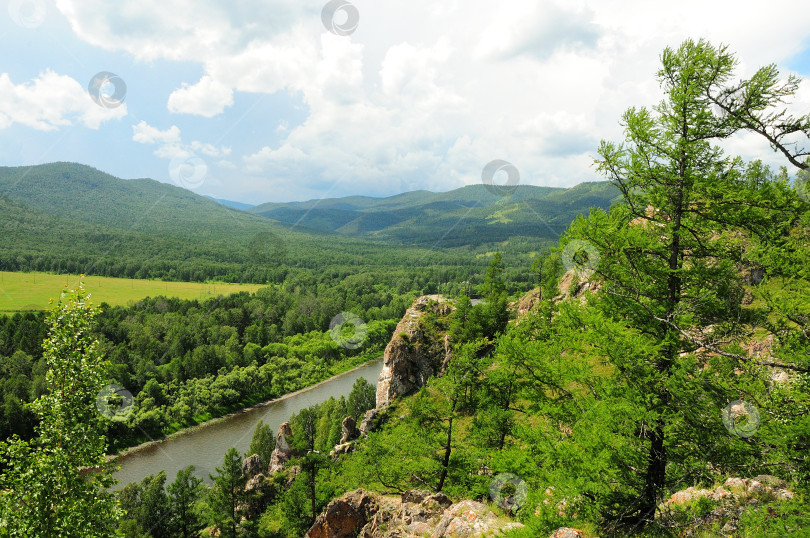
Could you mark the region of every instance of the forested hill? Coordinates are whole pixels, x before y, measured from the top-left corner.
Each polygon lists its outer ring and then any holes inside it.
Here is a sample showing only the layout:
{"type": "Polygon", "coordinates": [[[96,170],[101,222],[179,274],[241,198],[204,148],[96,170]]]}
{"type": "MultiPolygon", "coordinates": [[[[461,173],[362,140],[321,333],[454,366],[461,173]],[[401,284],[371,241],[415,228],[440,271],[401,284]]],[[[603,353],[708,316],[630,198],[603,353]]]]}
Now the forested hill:
{"type": "Polygon", "coordinates": [[[37,270],[94,274],[112,276],[199,281],[209,279],[252,282],[283,282],[291,270],[313,274],[328,274],[330,278],[357,272],[360,266],[364,269],[429,266],[449,271],[445,279],[464,280],[476,267],[460,255],[434,250],[403,249],[328,234],[299,231],[271,220],[226,207],[212,200],[175,186],[148,179],[123,180],[84,165],[69,163],[53,163],[29,167],[0,168],[0,226],[4,239],[0,246],[0,270],[37,270]],[[464,275],[453,272],[455,268],[463,268],[464,275]]]}
{"type": "Polygon", "coordinates": [[[247,282],[284,282],[290,271],[310,273],[312,278],[333,277],[364,271],[380,271],[400,283],[399,269],[428,279],[427,266],[440,282],[478,281],[492,251],[502,251],[512,283],[528,283],[531,259],[548,246],[556,243],[560,234],[576,216],[594,207],[608,207],[617,193],[608,183],[585,183],[568,190],[520,185],[513,193],[492,192],[482,184],[443,193],[416,191],[381,199],[358,196],[287,204],[265,204],[246,213],[176,186],[149,179],[122,180],[88,166],[72,163],[53,163],[27,167],[0,167],[0,224],[5,240],[0,246],[0,270],[35,270],[191,281],[214,279],[247,282]]]}
{"type": "Polygon", "coordinates": [[[255,221],[205,197],[175,186],[150,179],[122,180],[86,165],[59,162],[29,167],[0,167],[0,194],[43,212],[96,225],[131,228],[135,231],[190,235],[198,234],[200,225],[217,230],[231,227],[232,223],[248,225],[255,221]]]}
{"type": "Polygon", "coordinates": [[[474,248],[520,236],[555,240],[577,215],[585,213],[592,207],[608,208],[616,199],[618,191],[608,182],[581,183],[571,189],[519,185],[511,192],[483,185],[471,185],[447,192],[414,191],[385,198],[376,198],[357,196],[289,203],[266,203],[248,210],[252,213],[297,226],[407,245],[429,246],[439,241],[445,246],[454,247],[466,246],[474,248]]]}

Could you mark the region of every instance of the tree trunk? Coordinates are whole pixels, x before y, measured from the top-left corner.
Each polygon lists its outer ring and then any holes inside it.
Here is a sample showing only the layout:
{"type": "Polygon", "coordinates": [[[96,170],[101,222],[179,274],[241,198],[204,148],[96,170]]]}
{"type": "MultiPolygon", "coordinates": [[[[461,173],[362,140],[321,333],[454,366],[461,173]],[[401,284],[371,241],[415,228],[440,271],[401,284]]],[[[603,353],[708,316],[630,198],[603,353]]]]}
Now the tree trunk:
{"type": "Polygon", "coordinates": [[[663,489],[665,484],[666,456],[665,439],[663,430],[664,420],[659,420],[656,425],[650,432],[651,445],[649,450],[644,489],[641,500],[641,504],[638,516],[638,523],[643,524],[649,522],[654,518],[660,493],[663,489]]]}
{"type": "Polygon", "coordinates": [[[453,418],[452,413],[448,421],[448,426],[444,457],[443,460],[442,469],[436,491],[438,492],[442,491],[448,473],[449,465],[449,461],[452,448],[451,449],[452,433],[453,418]]]}
{"type": "Polygon", "coordinates": [[[318,515],[316,512],[316,477],[315,475],[316,471],[314,462],[311,469],[310,489],[311,511],[311,516],[313,525],[318,515]]]}
{"type": "MultiPolygon", "coordinates": [[[[513,369],[511,378],[504,396],[502,410],[508,413],[512,395],[513,384],[517,371],[517,367],[513,368],[513,369]]],[[[499,436],[498,450],[503,450],[507,433],[506,426],[502,424],[500,429],[499,436]]]]}
{"type": "MultiPolygon", "coordinates": [[[[650,444],[646,471],[637,522],[644,525],[654,519],[659,499],[666,487],[666,474],[667,454],[664,430],[666,423],[662,417],[655,422],[655,427],[650,430],[650,444]]],[[[670,272],[667,278],[667,297],[665,318],[670,319],[674,314],[681,299],[682,289],[681,277],[677,272],[680,268],[683,255],[680,237],[681,223],[686,203],[684,191],[690,189],[686,183],[688,156],[683,153],[679,159],[679,183],[674,194],[671,218],[673,224],[669,247],[668,267],[670,272]]],[[[671,327],[665,325],[662,329],[662,338],[670,343],[664,351],[664,355],[657,365],[662,380],[667,379],[678,352],[676,345],[677,337],[671,327]]],[[[661,385],[655,389],[660,399],[660,410],[668,409],[671,400],[668,390],[661,385]]],[[[686,111],[684,109],[680,135],[684,139],[688,139],[688,124],[686,120],[686,111]]]]}

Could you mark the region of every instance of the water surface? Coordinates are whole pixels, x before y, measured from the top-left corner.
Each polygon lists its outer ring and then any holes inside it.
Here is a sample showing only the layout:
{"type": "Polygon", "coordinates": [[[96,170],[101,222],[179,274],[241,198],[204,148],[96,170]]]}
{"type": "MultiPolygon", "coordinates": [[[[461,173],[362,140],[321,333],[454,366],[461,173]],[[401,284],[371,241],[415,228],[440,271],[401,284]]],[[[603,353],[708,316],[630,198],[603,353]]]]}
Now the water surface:
{"type": "Polygon", "coordinates": [[[336,376],[317,385],[297,392],[259,407],[249,409],[220,421],[208,424],[172,438],[148,446],[120,457],[117,461],[122,468],[113,475],[119,482],[114,489],[118,489],[131,482],[142,480],[145,476],[166,470],[168,484],[173,481],[178,470],[193,464],[196,468],[195,474],[209,483],[208,474],[215,472],[215,467],[221,467],[224,455],[231,446],[243,453],[248,449],[254,429],[261,419],[276,432],[280,424],[289,420],[291,415],[307,407],[327,400],[332,397],[348,396],[356,379],[362,377],[375,386],[382,366],[382,357],[349,372],[336,376]]]}

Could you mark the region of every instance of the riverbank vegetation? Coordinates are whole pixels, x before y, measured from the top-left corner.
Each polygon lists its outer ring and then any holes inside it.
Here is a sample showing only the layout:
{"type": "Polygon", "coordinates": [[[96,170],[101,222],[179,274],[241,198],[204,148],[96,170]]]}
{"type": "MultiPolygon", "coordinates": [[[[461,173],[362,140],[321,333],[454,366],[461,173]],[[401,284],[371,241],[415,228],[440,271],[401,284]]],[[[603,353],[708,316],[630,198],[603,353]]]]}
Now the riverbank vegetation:
{"type": "MultiPolygon", "coordinates": [[[[116,450],[171,433],[180,429],[311,385],[381,355],[395,325],[415,296],[375,283],[368,275],[356,275],[332,284],[291,282],[280,286],[268,286],[252,294],[246,292],[200,301],[161,297],[143,299],[129,306],[103,305],[92,330],[108,362],[107,383],[113,402],[109,412],[114,419],[109,426],[110,448],[116,450]],[[337,326],[348,334],[340,337],[329,326],[342,312],[352,312],[363,326],[355,327],[350,321],[337,326]]],[[[16,433],[24,439],[31,438],[37,417],[24,405],[47,392],[45,378],[47,370],[42,353],[42,342],[46,333],[45,312],[33,312],[0,317],[0,353],[5,357],[0,374],[1,407],[0,422],[3,437],[16,433]]]]}

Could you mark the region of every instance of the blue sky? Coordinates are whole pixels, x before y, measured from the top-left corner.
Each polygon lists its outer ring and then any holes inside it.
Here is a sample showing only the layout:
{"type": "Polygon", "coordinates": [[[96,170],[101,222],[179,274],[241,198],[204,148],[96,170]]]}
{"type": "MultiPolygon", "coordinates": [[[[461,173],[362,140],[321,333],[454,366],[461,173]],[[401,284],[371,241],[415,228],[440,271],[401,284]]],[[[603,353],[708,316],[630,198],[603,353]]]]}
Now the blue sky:
{"type": "MultiPolygon", "coordinates": [[[[620,139],[619,117],[628,106],[651,105],[661,98],[654,76],[661,51],[689,37],[727,43],[740,59],[739,76],[746,76],[762,65],[776,62],[784,73],[810,74],[810,5],[775,1],[766,10],[734,1],[669,3],[608,0],[482,2],[478,0],[454,1],[333,0],[334,25],[329,29],[322,18],[325,0],[242,0],[236,3],[208,0],[143,0],[137,3],[96,0],[8,0],[0,14],[0,165],[17,166],[62,160],[86,163],[123,178],[150,177],[221,198],[256,203],[359,194],[382,196],[413,189],[448,190],[481,181],[481,169],[495,158],[510,161],[520,172],[520,183],[566,187],[597,178],[592,165],[599,139],[620,139]],[[122,105],[106,108],[90,99],[88,84],[100,72],[115,73],[127,86],[122,105]]],[[[759,140],[749,135],[729,140],[727,149],[746,158],[762,158],[775,166],[784,164],[759,140]]],[[[810,110],[810,87],[803,82],[793,106],[799,112],[810,110]]]]}

